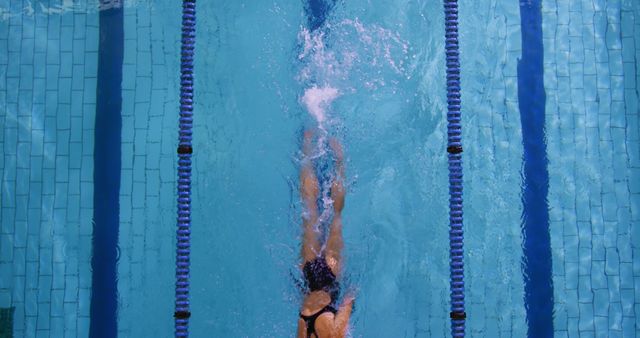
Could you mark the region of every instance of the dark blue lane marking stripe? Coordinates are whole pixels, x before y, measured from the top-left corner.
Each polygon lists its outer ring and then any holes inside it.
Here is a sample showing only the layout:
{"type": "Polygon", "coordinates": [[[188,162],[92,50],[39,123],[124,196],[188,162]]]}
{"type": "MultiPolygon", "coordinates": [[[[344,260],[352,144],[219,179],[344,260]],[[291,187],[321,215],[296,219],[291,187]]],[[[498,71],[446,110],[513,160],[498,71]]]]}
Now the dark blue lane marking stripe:
{"type": "Polygon", "coordinates": [[[121,90],[124,41],[123,24],[123,9],[119,7],[99,11],[99,46],[96,103],[94,159],[94,211],[92,267],[92,286],[90,314],[90,337],[117,337],[117,273],[119,218],[119,198],[121,171],[121,139],[122,119],[121,115],[122,99],[121,90]]]}
{"type": "Polygon", "coordinates": [[[523,259],[522,263],[525,294],[525,304],[528,327],[528,337],[536,338],[553,337],[553,303],[552,260],[550,242],[548,203],[547,199],[549,182],[547,155],[545,137],[545,97],[543,78],[543,50],[541,0],[518,0],[520,4],[522,43],[522,58],[518,63],[518,94],[522,128],[524,155],[524,177],[522,197],[523,201],[523,221],[522,225],[523,247],[523,259]]]}

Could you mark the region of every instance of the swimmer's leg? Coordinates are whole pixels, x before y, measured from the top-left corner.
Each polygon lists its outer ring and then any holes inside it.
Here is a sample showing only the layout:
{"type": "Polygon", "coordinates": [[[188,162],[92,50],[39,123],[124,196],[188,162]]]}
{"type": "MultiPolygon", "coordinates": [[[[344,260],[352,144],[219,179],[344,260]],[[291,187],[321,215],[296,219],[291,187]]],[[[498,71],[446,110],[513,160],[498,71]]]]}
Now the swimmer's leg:
{"type": "Polygon", "coordinates": [[[343,247],[341,212],[344,206],[345,194],[344,183],[344,163],[342,147],[336,139],[332,137],[330,144],[336,158],[336,176],[332,183],[331,192],[331,197],[333,200],[334,214],[330,229],[329,235],[326,244],[326,255],[327,262],[333,273],[337,276],[341,273],[342,265],[342,259],[341,254],[343,247]]]}
{"type": "Polygon", "coordinates": [[[304,134],[303,147],[303,151],[304,157],[302,161],[302,165],[300,177],[300,192],[304,205],[305,209],[302,216],[303,225],[302,263],[302,267],[307,262],[315,259],[320,252],[320,245],[314,226],[318,221],[319,213],[316,201],[319,191],[318,180],[311,164],[312,141],[313,135],[312,131],[307,130],[304,134]]]}

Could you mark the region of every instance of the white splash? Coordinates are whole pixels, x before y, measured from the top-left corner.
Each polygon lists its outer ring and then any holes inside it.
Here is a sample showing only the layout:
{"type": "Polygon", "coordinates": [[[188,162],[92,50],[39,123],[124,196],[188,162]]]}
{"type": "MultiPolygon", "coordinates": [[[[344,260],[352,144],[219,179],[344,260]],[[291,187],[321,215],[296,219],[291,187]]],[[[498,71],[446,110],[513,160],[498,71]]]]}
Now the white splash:
{"type": "Polygon", "coordinates": [[[308,112],[315,118],[319,125],[323,125],[327,118],[326,112],[331,103],[340,95],[340,92],[335,88],[329,86],[319,87],[315,85],[306,89],[301,99],[302,102],[305,106],[308,112]]]}
{"type": "Polygon", "coordinates": [[[298,39],[303,41],[303,51],[297,56],[301,60],[307,56],[311,51],[315,47],[322,47],[322,38],[324,34],[322,32],[319,34],[315,34],[312,36],[308,29],[303,27],[298,35],[298,39]]]}
{"type": "MultiPolygon", "coordinates": [[[[405,77],[408,70],[405,66],[408,56],[408,44],[400,38],[399,34],[375,25],[366,25],[357,20],[345,20],[335,23],[327,22],[322,30],[312,31],[302,27],[298,35],[300,49],[297,57],[302,66],[296,78],[302,85],[304,89],[299,102],[317,125],[317,134],[316,149],[312,151],[311,159],[327,160],[326,157],[329,152],[328,139],[341,125],[340,117],[342,113],[331,108],[341,96],[347,97],[359,91],[369,93],[381,90],[392,91],[397,90],[397,77],[405,77]]],[[[320,232],[319,225],[329,223],[333,215],[333,200],[330,195],[331,187],[334,177],[330,173],[328,179],[323,180],[320,189],[321,212],[314,227],[316,232],[320,232]]]]}
{"type": "Polygon", "coordinates": [[[301,47],[297,57],[303,65],[297,75],[297,80],[306,86],[317,86],[321,84],[326,87],[337,89],[340,94],[354,93],[360,90],[374,91],[392,83],[395,78],[409,78],[413,69],[409,62],[410,58],[409,45],[398,33],[374,24],[368,26],[357,18],[343,20],[335,23],[327,22],[324,29],[311,31],[301,26],[298,38],[301,47]]]}
{"type": "MultiPolygon", "coordinates": [[[[378,97],[395,95],[400,81],[409,77],[414,68],[410,63],[411,58],[409,44],[401,38],[399,33],[374,24],[366,24],[355,18],[335,22],[327,21],[321,29],[312,31],[301,26],[298,36],[299,49],[296,56],[300,64],[296,79],[304,89],[298,102],[316,124],[318,132],[318,149],[314,150],[313,158],[319,158],[328,152],[326,141],[328,137],[341,127],[342,123],[340,117],[349,113],[332,108],[338,98],[345,99],[341,104],[348,102],[354,94],[359,92],[365,98],[374,100],[378,97]]],[[[327,205],[333,201],[323,194],[323,204],[327,205]]]]}

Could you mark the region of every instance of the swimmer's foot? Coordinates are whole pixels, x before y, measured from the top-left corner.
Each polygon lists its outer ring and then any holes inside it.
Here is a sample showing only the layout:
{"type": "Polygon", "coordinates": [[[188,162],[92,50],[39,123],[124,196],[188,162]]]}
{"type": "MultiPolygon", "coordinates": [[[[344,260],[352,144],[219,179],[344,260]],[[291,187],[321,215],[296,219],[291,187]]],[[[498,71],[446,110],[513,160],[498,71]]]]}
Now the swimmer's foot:
{"type": "Polygon", "coordinates": [[[333,180],[331,188],[331,198],[333,199],[333,203],[334,211],[338,214],[340,214],[344,206],[345,195],[344,182],[343,184],[344,176],[344,156],[342,146],[336,138],[332,138],[329,140],[329,144],[333,151],[336,161],[336,178],[333,180]]]}
{"type": "Polygon", "coordinates": [[[329,139],[329,144],[331,148],[333,151],[336,161],[337,168],[340,175],[341,176],[343,176],[344,156],[342,146],[338,140],[334,137],[333,137],[329,139]]]}
{"type": "Polygon", "coordinates": [[[303,147],[303,157],[301,163],[301,174],[300,178],[301,186],[301,193],[303,200],[304,200],[308,210],[313,214],[312,218],[317,218],[317,211],[315,206],[315,202],[319,192],[319,183],[312,167],[312,158],[313,138],[314,134],[312,130],[307,130],[304,132],[303,147]]]}
{"type": "Polygon", "coordinates": [[[306,158],[310,157],[312,152],[312,147],[313,147],[312,143],[314,134],[312,130],[305,130],[304,134],[303,145],[303,153],[305,157],[306,158]]]}

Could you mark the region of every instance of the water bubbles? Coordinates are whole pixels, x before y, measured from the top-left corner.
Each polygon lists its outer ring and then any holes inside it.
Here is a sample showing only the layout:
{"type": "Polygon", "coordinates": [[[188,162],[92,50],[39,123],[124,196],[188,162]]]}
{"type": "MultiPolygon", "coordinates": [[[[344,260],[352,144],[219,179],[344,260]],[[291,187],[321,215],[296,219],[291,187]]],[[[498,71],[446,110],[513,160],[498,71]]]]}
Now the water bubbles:
{"type": "Polygon", "coordinates": [[[301,99],[301,101],[305,106],[308,112],[315,118],[319,125],[323,125],[323,123],[326,119],[325,111],[330,105],[340,94],[337,89],[329,86],[319,87],[314,85],[309,88],[305,89],[304,94],[301,99]]]}
{"type": "Polygon", "coordinates": [[[357,18],[343,20],[336,23],[327,21],[322,28],[311,31],[305,27],[301,28],[298,36],[300,51],[297,56],[301,66],[296,78],[304,87],[300,102],[322,131],[326,131],[329,126],[336,126],[340,124],[338,117],[333,113],[332,104],[338,99],[375,101],[386,95],[396,95],[403,80],[411,78],[412,67],[410,66],[412,57],[409,52],[409,45],[398,33],[374,24],[365,24],[357,18]]]}

